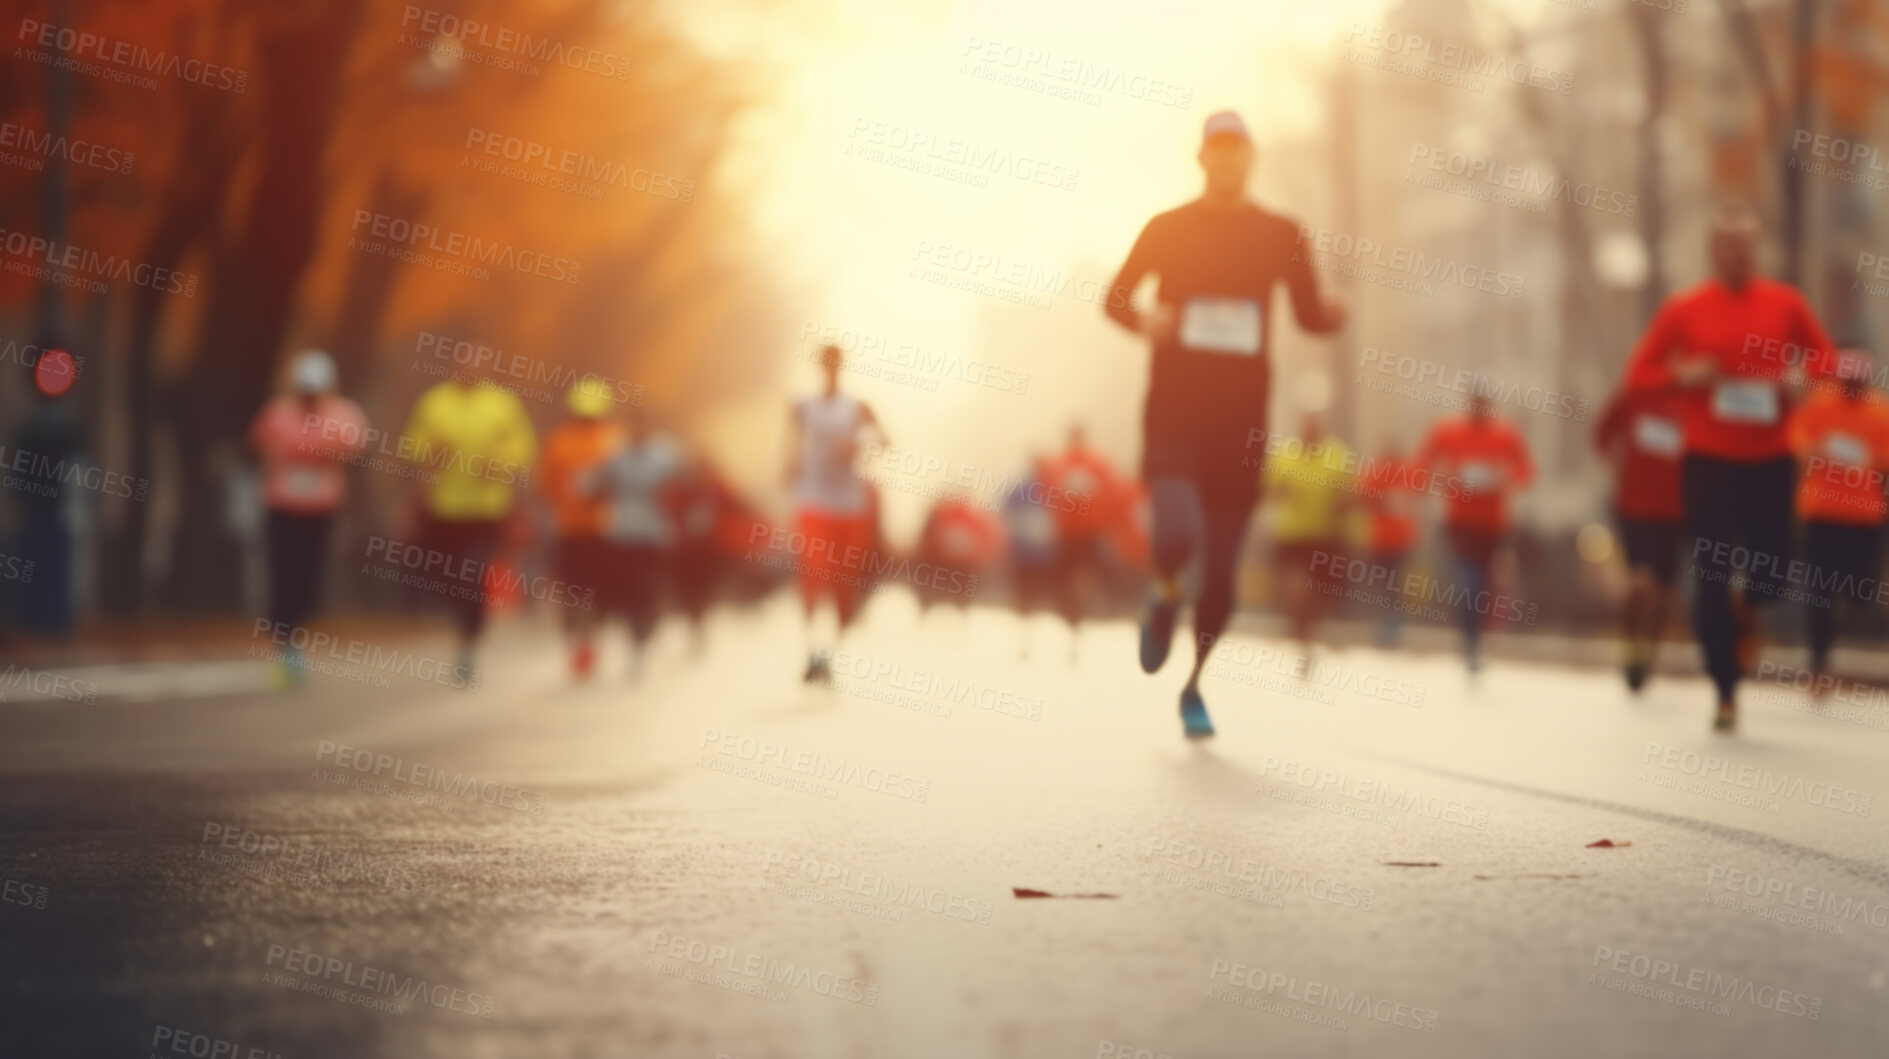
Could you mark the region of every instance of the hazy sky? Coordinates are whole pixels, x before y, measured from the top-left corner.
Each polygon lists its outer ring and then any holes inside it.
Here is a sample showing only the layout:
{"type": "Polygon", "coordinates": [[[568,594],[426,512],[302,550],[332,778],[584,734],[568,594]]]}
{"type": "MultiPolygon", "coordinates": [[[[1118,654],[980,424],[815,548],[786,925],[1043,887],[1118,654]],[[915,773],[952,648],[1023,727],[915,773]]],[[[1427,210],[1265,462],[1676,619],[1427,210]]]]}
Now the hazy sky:
{"type": "MultiPolygon", "coordinates": [[[[802,321],[1026,368],[1043,350],[978,348],[978,321],[994,304],[989,298],[911,276],[929,253],[950,246],[955,261],[982,258],[1107,283],[1145,220],[1198,194],[1199,176],[1193,155],[1204,116],[1226,106],[1242,111],[1262,148],[1262,165],[1291,164],[1265,148],[1320,128],[1319,74],[1339,54],[1349,24],[1382,24],[1384,0],[1150,4],[1145,2],[1018,3],[994,0],[897,8],[865,0],[836,0],[830,4],[690,5],[706,48],[745,63],[765,99],[740,125],[723,177],[752,209],[753,250],[799,297],[794,326],[778,337],[783,359],[794,354],[802,321]],[[943,162],[978,179],[967,184],[916,170],[943,162]],[[1051,86],[1087,93],[1074,100],[1037,89],[1051,86]],[[1089,87],[1104,71],[1117,76],[1113,87],[1089,87]],[[1029,78],[1036,87],[1003,83],[994,78],[1029,78]],[[1076,70],[1077,83],[1054,76],[1076,70]]],[[[898,442],[1001,470],[1020,464],[1027,447],[1057,435],[1074,410],[1104,405],[1097,387],[1141,389],[1146,355],[1100,326],[1100,308],[1064,297],[1031,330],[1100,347],[1123,344],[1089,379],[1060,376],[1059,390],[1019,402],[963,385],[935,391],[849,375],[848,384],[877,407],[898,442]]],[[[772,442],[785,425],[785,393],[762,408],[728,408],[712,431],[772,442]]],[[[1139,445],[1128,404],[1117,400],[1094,431],[1106,449],[1128,463],[1139,445]]],[[[887,495],[895,535],[916,526],[924,501],[887,495]]],[[[790,361],[785,377],[791,390],[810,390],[817,374],[806,362],[790,361]]]]}

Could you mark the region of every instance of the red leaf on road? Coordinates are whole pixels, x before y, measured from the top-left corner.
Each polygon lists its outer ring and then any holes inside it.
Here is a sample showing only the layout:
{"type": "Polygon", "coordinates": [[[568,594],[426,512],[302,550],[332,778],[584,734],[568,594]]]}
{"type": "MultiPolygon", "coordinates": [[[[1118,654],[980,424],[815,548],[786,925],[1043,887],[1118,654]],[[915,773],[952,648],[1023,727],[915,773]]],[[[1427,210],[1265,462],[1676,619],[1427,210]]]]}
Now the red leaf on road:
{"type": "Polygon", "coordinates": [[[1628,847],[1632,845],[1631,841],[1617,842],[1607,838],[1604,838],[1587,844],[1586,848],[1615,848],[1628,847]]]}
{"type": "Polygon", "coordinates": [[[1116,899],[1119,895],[1103,893],[1058,895],[1044,891],[1019,887],[1012,887],[1014,897],[1019,899],[1034,898],[1104,899],[1116,899]]]}

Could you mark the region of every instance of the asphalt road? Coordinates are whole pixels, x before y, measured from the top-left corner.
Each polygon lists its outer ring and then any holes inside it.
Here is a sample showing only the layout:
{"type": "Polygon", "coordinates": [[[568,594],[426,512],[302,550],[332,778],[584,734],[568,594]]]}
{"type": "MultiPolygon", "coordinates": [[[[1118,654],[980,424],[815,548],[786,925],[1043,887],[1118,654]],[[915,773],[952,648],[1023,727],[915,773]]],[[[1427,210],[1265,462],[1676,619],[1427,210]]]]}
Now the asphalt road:
{"type": "Polygon", "coordinates": [[[1183,742],[1173,710],[1182,667],[1143,677],[1126,623],[1088,628],[1072,664],[1066,637],[1045,621],[1020,659],[1015,618],[992,610],[920,616],[902,595],[877,600],[827,690],[801,685],[802,638],[789,600],[715,618],[699,657],[668,627],[639,682],[613,651],[588,685],[568,681],[550,628],[527,621],[499,626],[476,692],[426,681],[444,643],[427,637],[349,646],[296,694],[262,693],[261,662],[169,667],[151,694],[0,704],[0,1011],[6,1054],[27,1056],[766,1057],[1364,1056],[1881,1056],[1889,1052],[1889,841],[1882,823],[1889,710],[1864,694],[1821,714],[1776,685],[1748,690],[1741,734],[1712,736],[1702,680],[1666,677],[1635,699],[1606,671],[1497,660],[1474,682],[1447,656],[1323,650],[1305,680],[1277,641],[1231,638],[1207,691],[1221,735],[1206,746],[1183,742]]]}

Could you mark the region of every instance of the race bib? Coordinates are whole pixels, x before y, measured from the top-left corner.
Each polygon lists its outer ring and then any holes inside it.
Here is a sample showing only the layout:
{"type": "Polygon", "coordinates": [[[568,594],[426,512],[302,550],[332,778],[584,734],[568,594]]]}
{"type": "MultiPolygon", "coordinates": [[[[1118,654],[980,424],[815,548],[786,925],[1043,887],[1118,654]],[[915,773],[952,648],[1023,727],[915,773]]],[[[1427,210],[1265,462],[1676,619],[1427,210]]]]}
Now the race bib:
{"type": "Polygon", "coordinates": [[[1826,455],[1831,462],[1844,465],[1861,467],[1869,464],[1869,449],[1863,440],[1845,433],[1834,431],[1825,436],[1823,447],[1826,455]]]}
{"type": "Polygon", "coordinates": [[[1767,380],[1721,381],[1714,389],[1712,403],[1712,416],[1722,422],[1752,425],[1768,425],[1777,423],[1779,418],[1779,398],[1775,384],[1767,380]]]}
{"type": "Polygon", "coordinates": [[[1650,415],[1642,415],[1636,418],[1634,425],[1634,444],[1640,450],[1662,457],[1676,458],[1682,453],[1683,435],[1679,424],[1672,419],[1650,415]]]}
{"type": "Polygon", "coordinates": [[[1262,313],[1260,303],[1251,299],[1201,297],[1188,300],[1183,311],[1180,333],[1182,345],[1191,350],[1255,357],[1261,349],[1262,313]]]}
{"type": "Polygon", "coordinates": [[[1032,503],[1013,510],[1011,522],[1011,531],[1016,540],[1028,546],[1045,547],[1052,545],[1056,537],[1056,525],[1050,512],[1032,503]]]}
{"type": "Polygon", "coordinates": [[[1073,470],[1067,477],[1064,484],[1064,491],[1076,496],[1093,495],[1099,487],[1099,483],[1093,474],[1085,470],[1073,470]]]}
{"type": "Polygon", "coordinates": [[[1471,461],[1464,464],[1462,468],[1462,477],[1464,482],[1471,490],[1480,491],[1489,489],[1496,485],[1498,478],[1496,464],[1480,461],[1471,461]]]}
{"type": "Polygon", "coordinates": [[[327,487],[327,477],[322,469],[310,467],[292,467],[287,469],[281,480],[284,493],[289,497],[300,500],[312,500],[320,498],[325,492],[327,487]]]}
{"type": "Polygon", "coordinates": [[[617,504],[612,511],[611,523],[612,535],[617,540],[635,542],[659,542],[667,538],[667,522],[662,512],[652,504],[639,501],[632,501],[617,504]]]}

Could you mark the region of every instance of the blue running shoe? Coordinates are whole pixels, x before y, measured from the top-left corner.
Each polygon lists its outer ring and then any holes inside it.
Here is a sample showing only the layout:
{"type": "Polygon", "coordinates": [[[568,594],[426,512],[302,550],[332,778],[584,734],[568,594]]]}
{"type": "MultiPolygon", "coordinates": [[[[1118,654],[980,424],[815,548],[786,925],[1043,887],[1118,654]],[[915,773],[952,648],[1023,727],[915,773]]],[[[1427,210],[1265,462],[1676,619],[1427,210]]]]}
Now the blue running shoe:
{"type": "Polygon", "coordinates": [[[1196,686],[1190,683],[1182,692],[1180,711],[1186,737],[1190,739],[1211,738],[1215,732],[1202,698],[1196,686]]]}
{"type": "Polygon", "coordinates": [[[1144,673],[1153,674],[1161,669],[1169,655],[1180,602],[1156,597],[1149,601],[1140,626],[1139,660],[1144,673]]]}

